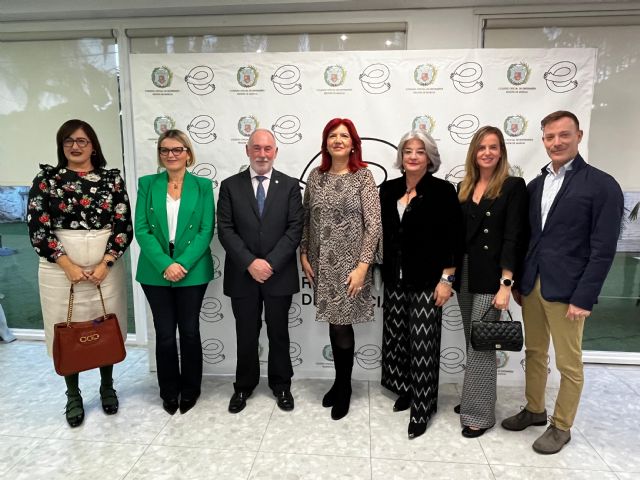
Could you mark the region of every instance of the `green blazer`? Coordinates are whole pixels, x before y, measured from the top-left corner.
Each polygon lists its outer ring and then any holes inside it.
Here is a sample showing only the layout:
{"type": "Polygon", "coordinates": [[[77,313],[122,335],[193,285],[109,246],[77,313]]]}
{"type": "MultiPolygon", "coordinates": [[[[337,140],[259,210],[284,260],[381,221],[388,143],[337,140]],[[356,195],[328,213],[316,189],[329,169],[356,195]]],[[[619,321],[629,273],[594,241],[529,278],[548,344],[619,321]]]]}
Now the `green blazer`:
{"type": "Polygon", "coordinates": [[[169,237],[166,204],[168,181],[167,172],[156,174],[139,178],[135,220],[135,237],[141,249],[137,267],[136,280],[146,285],[179,287],[205,284],[212,280],[214,272],[210,246],[214,230],[215,211],[212,184],[209,179],[195,176],[189,173],[185,174],[176,230],[174,257],[169,257],[169,237]],[[180,282],[172,282],[163,278],[163,272],[172,262],[177,262],[189,272],[180,282]]]}

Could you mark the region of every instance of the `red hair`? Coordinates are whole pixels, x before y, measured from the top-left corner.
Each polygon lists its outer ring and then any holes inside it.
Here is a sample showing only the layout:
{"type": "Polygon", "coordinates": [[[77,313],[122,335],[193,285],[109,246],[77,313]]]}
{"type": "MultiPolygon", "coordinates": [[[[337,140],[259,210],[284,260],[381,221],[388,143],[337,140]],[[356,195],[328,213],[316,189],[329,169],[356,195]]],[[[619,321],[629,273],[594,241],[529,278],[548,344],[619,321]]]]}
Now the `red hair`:
{"type": "Polygon", "coordinates": [[[338,126],[343,125],[347,128],[352,141],[352,150],[349,155],[348,167],[350,172],[355,172],[361,168],[368,166],[362,159],[361,140],[352,121],[345,118],[334,118],[327,123],[323,130],[321,151],[322,153],[322,160],[319,169],[320,172],[325,172],[329,170],[332,164],[332,159],[327,148],[327,140],[330,132],[337,128],[338,126]]]}

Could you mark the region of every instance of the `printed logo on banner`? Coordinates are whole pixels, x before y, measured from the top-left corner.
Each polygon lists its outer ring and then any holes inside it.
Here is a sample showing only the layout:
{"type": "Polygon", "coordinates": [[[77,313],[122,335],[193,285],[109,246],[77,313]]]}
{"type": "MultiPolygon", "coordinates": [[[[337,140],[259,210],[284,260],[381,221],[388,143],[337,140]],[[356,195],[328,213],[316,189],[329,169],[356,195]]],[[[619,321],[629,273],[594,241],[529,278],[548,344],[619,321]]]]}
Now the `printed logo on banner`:
{"type": "Polygon", "coordinates": [[[152,82],[156,87],[161,88],[165,88],[170,86],[172,79],[173,75],[170,69],[164,65],[160,67],[156,67],[152,72],[151,77],[152,82]]]}
{"type": "Polygon", "coordinates": [[[292,367],[300,366],[303,362],[303,359],[299,357],[302,353],[301,345],[295,342],[290,342],[289,351],[292,367]]]}
{"type": "Polygon", "coordinates": [[[483,72],[482,66],[475,62],[465,62],[457,67],[453,73],[451,73],[450,78],[453,82],[453,86],[460,92],[466,94],[474,93],[482,89],[484,85],[481,79],[483,72]]]}
{"type": "Polygon", "coordinates": [[[465,368],[464,362],[465,356],[463,350],[457,347],[448,347],[440,351],[440,369],[446,373],[453,374],[463,372],[465,368]]]}
{"type": "Polygon", "coordinates": [[[365,369],[369,370],[376,369],[381,367],[381,360],[382,354],[380,346],[371,344],[367,344],[362,346],[356,351],[354,355],[355,359],[359,366],[365,369]]]}
{"type": "Polygon", "coordinates": [[[412,130],[424,130],[431,135],[435,127],[435,121],[432,116],[426,115],[422,115],[414,118],[412,124],[412,130]]]}
{"type": "Polygon", "coordinates": [[[154,119],[154,130],[157,135],[160,135],[168,130],[175,128],[175,122],[173,118],[169,116],[159,116],[154,119]]]}
{"type": "Polygon", "coordinates": [[[272,82],[276,91],[281,94],[286,95],[292,95],[302,91],[302,84],[299,82],[300,78],[300,71],[298,67],[293,65],[283,65],[278,68],[271,77],[272,82]]]}
{"type": "Polygon", "coordinates": [[[528,122],[524,116],[520,115],[512,115],[507,117],[504,121],[503,125],[503,129],[506,134],[511,137],[518,137],[524,134],[527,128],[528,122]]]}
{"type": "Polygon", "coordinates": [[[224,349],[224,345],[221,340],[214,338],[209,339],[205,339],[202,343],[203,361],[209,364],[217,364],[222,362],[225,360],[226,356],[222,353],[224,349]]]}
{"type": "Polygon", "coordinates": [[[250,137],[254,130],[258,129],[259,123],[256,117],[250,115],[248,116],[243,116],[239,119],[237,127],[238,127],[238,131],[242,136],[246,137],[250,137]]]}
{"type": "Polygon", "coordinates": [[[244,66],[239,68],[237,72],[237,81],[239,85],[243,87],[248,88],[255,86],[258,80],[259,75],[257,69],[250,65],[248,66],[244,66]]]}
{"type": "Polygon", "coordinates": [[[550,90],[556,93],[565,93],[575,89],[578,85],[578,81],[574,79],[577,74],[577,67],[575,63],[568,61],[561,61],[551,66],[543,75],[547,86],[550,90]]]}
{"type": "Polygon", "coordinates": [[[219,183],[216,179],[217,171],[214,165],[210,163],[202,162],[204,163],[198,163],[192,167],[191,172],[192,174],[200,177],[204,177],[209,178],[212,182],[213,188],[217,188],[219,183]]]}
{"type": "Polygon", "coordinates": [[[529,66],[526,63],[522,62],[520,63],[512,64],[508,67],[507,72],[507,78],[509,82],[513,85],[519,86],[526,84],[530,76],[531,70],[529,66]]]}
{"type": "Polygon", "coordinates": [[[452,331],[458,331],[463,329],[462,317],[459,306],[456,304],[449,304],[443,308],[442,313],[442,326],[446,329],[452,331]]]}
{"type": "Polygon", "coordinates": [[[386,92],[392,87],[388,80],[390,75],[390,71],[387,65],[379,63],[367,66],[359,76],[360,81],[364,90],[368,93],[373,94],[381,94],[386,92]]]}
{"type": "Polygon", "coordinates": [[[455,118],[447,127],[450,133],[451,138],[457,143],[465,145],[469,144],[473,136],[479,127],[480,125],[479,119],[474,114],[462,114],[455,118]]]}
{"type": "Polygon", "coordinates": [[[294,115],[283,115],[276,120],[271,129],[279,142],[285,144],[294,144],[302,139],[302,134],[299,132],[301,124],[299,118],[294,115]]]}
{"type": "Polygon", "coordinates": [[[205,115],[200,115],[193,118],[187,126],[187,130],[192,140],[200,144],[207,144],[217,139],[217,135],[213,131],[215,128],[215,121],[211,116],[205,115]]]}
{"type": "Polygon", "coordinates": [[[221,313],[222,307],[220,300],[214,297],[205,297],[202,304],[201,309],[199,316],[202,321],[210,323],[215,323],[220,321],[224,318],[224,314],[221,313]]]}
{"type": "Polygon", "coordinates": [[[324,79],[327,84],[332,87],[336,87],[341,86],[344,82],[346,78],[346,70],[342,66],[338,65],[334,65],[326,68],[324,74],[324,79]]]}
{"type": "MultiPolygon", "coordinates": [[[[526,358],[522,358],[520,362],[520,364],[524,372],[525,371],[526,373],[526,358]]],[[[548,355],[547,360],[547,372],[549,376],[551,373],[551,368],[549,368],[550,361],[550,357],[548,355]]]]}
{"type": "Polygon", "coordinates": [[[213,82],[214,74],[213,70],[209,66],[200,65],[191,69],[185,77],[185,81],[190,91],[197,95],[206,95],[212,93],[216,88],[213,82]]]}
{"type": "Polygon", "coordinates": [[[509,360],[509,355],[504,351],[496,351],[496,365],[498,369],[500,369],[504,368],[507,364],[509,360]]]}
{"type": "Polygon", "coordinates": [[[324,359],[332,363],[334,359],[333,356],[332,348],[330,344],[328,344],[323,347],[322,351],[322,355],[324,359]]]}
{"type": "Polygon", "coordinates": [[[214,280],[221,277],[222,273],[221,269],[220,268],[221,263],[219,258],[214,254],[212,252],[212,257],[214,272],[213,278],[214,280]]]}
{"type": "Polygon", "coordinates": [[[293,328],[297,327],[303,323],[303,320],[301,315],[302,311],[301,306],[297,303],[292,301],[290,308],[288,312],[288,328],[293,328]]]}
{"type": "Polygon", "coordinates": [[[414,71],[414,80],[418,85],[423,86],[428,86],[432,84],[435,80],[438,72],[436,67],[431,64],[421,64],[416,67],[414,71]]]}
{"type": "Polygon", "coordinates": [[[444,179],[448,181],[455,186],[463,180],[465,175],[465,165],[461,164],[454,167],[445,175],[444,179]]]}
{"type": "Polygon", "coordinates": [[[524,169],[520,166],[516,164],[510,164],[509,171],[509,175],[511,176],[524,178],[524,169]]]}

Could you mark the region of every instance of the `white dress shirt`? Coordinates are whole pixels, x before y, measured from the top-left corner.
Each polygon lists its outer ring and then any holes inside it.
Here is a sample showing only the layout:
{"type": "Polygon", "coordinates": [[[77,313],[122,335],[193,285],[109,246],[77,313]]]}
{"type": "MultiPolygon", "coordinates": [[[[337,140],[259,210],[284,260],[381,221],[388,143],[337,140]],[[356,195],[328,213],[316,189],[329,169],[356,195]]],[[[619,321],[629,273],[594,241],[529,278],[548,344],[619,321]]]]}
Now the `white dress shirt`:
{"type": "Polygon", "coordinates": [[[547,173],[544,182],[541,203],[542,228],[544,228],[549,211],[558,193],[561,188],[567,171],[571,170],[574,159],[573,159],[560,167],[557,173],[554,171],[551,163],[546,167],[547,173]]]}
{"type": "MultiPolygon", "coordinates": [[[[259,182],[257,179],[258,174],[249,166],[250,175],[253,188],[254,196],[256,196],[259,182]]],[[[265,192],[265,200],[268,194],[268,190],[270,183],[270,178],[272,174],[273,170],[272,168],[270,171],[263,175],[265,178],[262,182],[263,187],[265,192]]]]}

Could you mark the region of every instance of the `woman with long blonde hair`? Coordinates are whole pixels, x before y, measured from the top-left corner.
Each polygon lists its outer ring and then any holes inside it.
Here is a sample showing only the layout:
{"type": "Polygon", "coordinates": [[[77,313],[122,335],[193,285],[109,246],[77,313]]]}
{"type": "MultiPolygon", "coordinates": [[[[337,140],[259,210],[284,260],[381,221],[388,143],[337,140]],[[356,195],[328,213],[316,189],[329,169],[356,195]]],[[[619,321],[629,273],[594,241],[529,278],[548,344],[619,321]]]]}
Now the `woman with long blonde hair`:
{"type": "Polygon", "coordinates": [[[454,410],[461,415],[462,435],[468,438],[478,437],[495,424],[495,411],[497,372],[495,351],[475,351],[469,342],[471,323],[475,321],[495,321],[500,317],[501,311],[508,308],[512,289],[525,253],[528,239],[528,196],[525,183],[522,178],[510,176],[506,145],[501,130],[492,126],[484,126],[477,131],[471,141],[466,158],[465,176],[458,189],[458,196],[464,215],[465,237],[465,252],[454,287],[458,292],[458,300],[463,321],[467,350],[467,360],[460,405],[454,410]]]}

